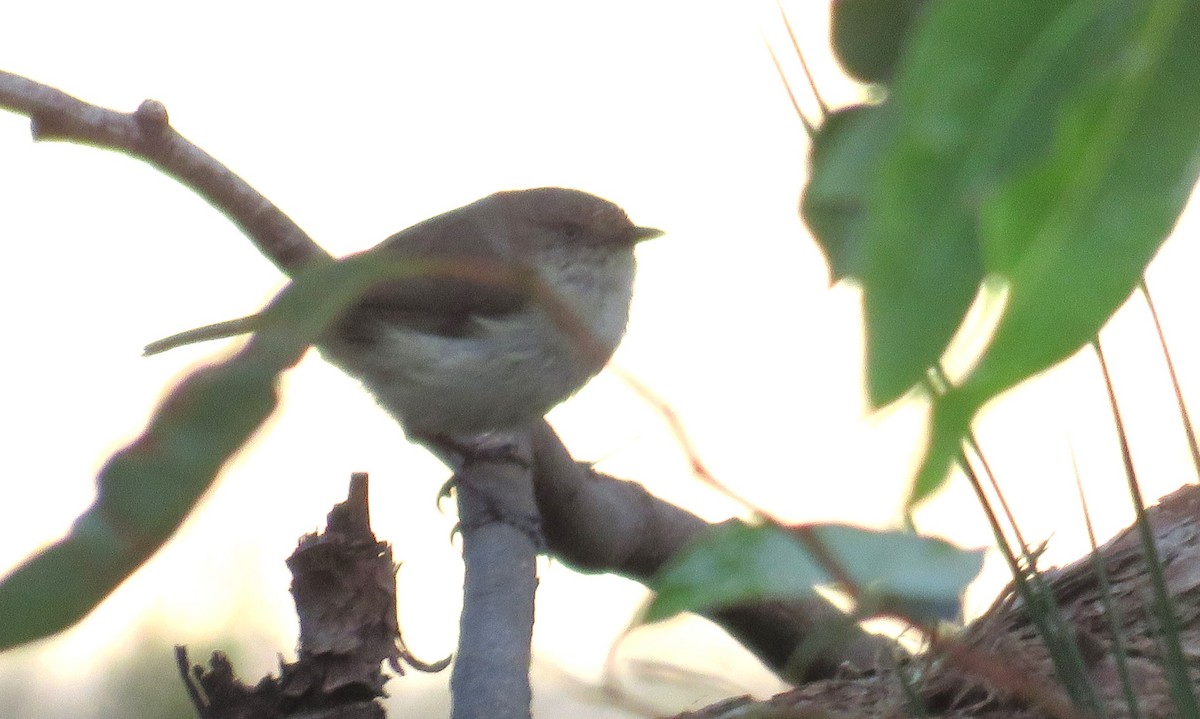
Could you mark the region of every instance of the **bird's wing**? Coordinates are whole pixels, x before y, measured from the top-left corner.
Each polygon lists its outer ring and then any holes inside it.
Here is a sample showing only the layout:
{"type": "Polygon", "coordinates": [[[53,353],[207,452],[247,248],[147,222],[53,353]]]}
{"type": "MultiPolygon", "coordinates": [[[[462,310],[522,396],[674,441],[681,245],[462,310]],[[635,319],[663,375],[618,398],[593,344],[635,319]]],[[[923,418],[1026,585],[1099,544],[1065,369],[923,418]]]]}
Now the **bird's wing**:
{"type": "Polygon", "coordinates": [[[413,258],[415,275],[375,286],[345,314],[336,331],[340,338],[352,342],[370,340],[378,323],[398,324],[418,331],[454,336],[469,330],[473,316],[500,316],[522,310],[530,300],[527,292],[504,277],[504,271],[517,263],[505,215],[490,196],[467,206],[426,220],[396,234],[384,241],[379,249],[398,259],[413,258]],[[437,260],[439,267],[421,268],[419,263],[425,260],[437,260]]]}
{"type": "MultiPolygon", "coordinates": [[[[522,310],[530,300],[527,292],[500,277],[504,268],[510,268],[517,262],[506,217],[491,196],[462,208],[423,221],[396,234],[384,241],[378,251],[390,252],[393,258],[414,260],[415,275],[375,286],[347,311],[332,331],[336,339],[351,344],[371,342],[382,322],[428,333],[459,336],[470,330],[473,317],[497,317],[522,310]],[[426,271],[419,264],[426,260],[437,260],[443,271],[426,271]],[[448,277],[445,268],[460,270],[448,277]]],[[[146,345],[145,354],[156,354],[184,345],[252,332],[257,328],[258,314],[182,332],[146,345]]]]}

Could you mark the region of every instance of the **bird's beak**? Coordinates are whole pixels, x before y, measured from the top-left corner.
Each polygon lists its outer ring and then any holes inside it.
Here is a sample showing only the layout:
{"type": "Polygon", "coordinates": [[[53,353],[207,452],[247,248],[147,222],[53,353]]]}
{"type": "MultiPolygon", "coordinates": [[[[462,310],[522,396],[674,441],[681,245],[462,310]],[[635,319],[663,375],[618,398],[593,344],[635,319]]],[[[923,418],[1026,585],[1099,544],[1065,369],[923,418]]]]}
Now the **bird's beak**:
{"type": "Polygon", "coordinates": [[[633,239],[635,243],[659,237],[665,234],[665,232],[659,229],[647,227],[635,227],[633,231],[633,239]]]}

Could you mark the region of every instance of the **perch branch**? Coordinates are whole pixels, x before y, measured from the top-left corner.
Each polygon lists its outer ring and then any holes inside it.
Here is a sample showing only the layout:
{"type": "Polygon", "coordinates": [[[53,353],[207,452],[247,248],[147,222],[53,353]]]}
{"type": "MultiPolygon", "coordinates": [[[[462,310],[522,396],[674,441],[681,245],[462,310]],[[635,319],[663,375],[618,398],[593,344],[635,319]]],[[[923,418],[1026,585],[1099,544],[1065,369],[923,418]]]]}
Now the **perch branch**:
{"type": "Polygon", "coordinates": [[[170,125],[166,108],[156,100],[145,100],[133,113],[124,113],[90,104],[59,90],[11,73],[0,71],[0,107],[28,116],[31,121],[31,134],[35,141],[69,141],[122,152],[150,164],[194,191],[233,222],[282,271],[291,277],[302,265],[331,256],[321,248],[282,211],[232,171],[182,136],[170,125]]]}

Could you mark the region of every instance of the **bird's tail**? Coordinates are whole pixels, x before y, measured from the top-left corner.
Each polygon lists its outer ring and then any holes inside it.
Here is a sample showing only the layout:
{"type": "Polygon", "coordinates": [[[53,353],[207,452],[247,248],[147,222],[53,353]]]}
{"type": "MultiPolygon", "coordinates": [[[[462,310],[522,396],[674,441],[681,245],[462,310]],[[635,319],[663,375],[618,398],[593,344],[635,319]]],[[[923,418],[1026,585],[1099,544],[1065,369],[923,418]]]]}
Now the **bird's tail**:
{"type": "Polygon", "coordinates": [[[216,323],[184,331],[150,343],[145,346],[143,356],[149,356],[187,345],[211,340],[227,338],[252,332],[257,329],[260,316],[256,314],[248,316],[216,323]]]}

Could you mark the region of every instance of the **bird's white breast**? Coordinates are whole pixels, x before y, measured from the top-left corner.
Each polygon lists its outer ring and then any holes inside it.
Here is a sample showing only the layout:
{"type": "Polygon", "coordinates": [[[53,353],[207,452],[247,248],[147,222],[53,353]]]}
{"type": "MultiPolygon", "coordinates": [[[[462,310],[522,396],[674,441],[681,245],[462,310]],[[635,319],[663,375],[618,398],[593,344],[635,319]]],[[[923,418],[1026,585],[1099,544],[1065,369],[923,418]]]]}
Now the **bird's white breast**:
{"type": "Polygon", "coordinates": [[[548,310],[534,301],[524,311],[493,317],[475,317],[463,337],[426,334],[401,325],[379,325],[379,340],[369,352],[332,359],[363,382],[380,403],[403,423],[407,431],[422,434],[461,434],[515,428],[538,418],[583,386],[602,366],[618,345],[626,326],[635,265],[631,247],[562,247],[539,255],[539,270],[550,290],[573,315],[575,322],[606,352],[603,358],[589,357],[576,338],[548,310]]]}

